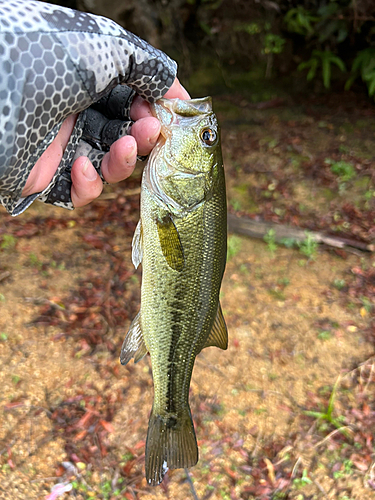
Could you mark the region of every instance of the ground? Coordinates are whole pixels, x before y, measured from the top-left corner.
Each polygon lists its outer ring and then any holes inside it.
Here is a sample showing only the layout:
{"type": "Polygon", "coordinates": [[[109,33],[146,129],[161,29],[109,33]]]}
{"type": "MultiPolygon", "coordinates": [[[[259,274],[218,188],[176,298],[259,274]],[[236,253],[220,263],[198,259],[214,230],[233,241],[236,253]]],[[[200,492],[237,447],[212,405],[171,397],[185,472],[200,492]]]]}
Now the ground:
{"type": "MultiPolygon", "coordinates": [[[[190,398],[201,457],[187,478],[185,470],[170,471],[162,486],[149,489],[144,478],[144,446],[152,397],[152,379],[149,359],[122,368],[118,355],[128,326],[139,308],[141,271],[135,271],[131,263],[131,239],[138,217],[140,166],[131,180],[106,189],[100,199],[89,207],[70,212],[36,203],[23,216],[13,219],[1,211],[0,234],[0,385],[0,498],[16,500],[52,499],[51,487],[66,483],[71,490],[59,498],[226,499],[375,499],[375,454],[373,436],[375,425],[375,382],[374,331],[375,257],[367,251],[318,248],[306,233],[306,242],[296,248],[291,240],[277,246],[271,231],[262,242],[230,234],[227,266],[221,300],[229,331],[228,351],[209,348],[199,355],[194,368],[190,398]]],[[[247,92],[218,95],[214,100],[222,128],[224,160],[227,178],[229,210],[242,216],[317,230],[370,245],[374,241],[375,188],[373,184],[375,132],[374,109],[367,99],[349,94],[334,97],[292,97],[284,92],[267,95],[247,92]]]]}

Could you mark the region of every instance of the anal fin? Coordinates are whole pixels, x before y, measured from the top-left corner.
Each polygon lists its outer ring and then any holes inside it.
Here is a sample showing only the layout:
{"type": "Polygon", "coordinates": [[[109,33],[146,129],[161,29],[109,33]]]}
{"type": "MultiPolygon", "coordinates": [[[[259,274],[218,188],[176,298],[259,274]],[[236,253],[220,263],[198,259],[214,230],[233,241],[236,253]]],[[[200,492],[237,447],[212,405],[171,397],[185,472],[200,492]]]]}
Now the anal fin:
{"type": "Polygon", "coordinates": [[[134,362],[136,363],[142,359],[148,352],[143,339],[141,326],[140,322],[141,312],[139,312],[136,316],[131,324],[122,346],[120,357],[121,364],[125,365],[129,362],[132,357],[134,357],[134,362]]]}
{"type": "Polygon", "coordinates": [[[228,346],[228,333],[225,321],[223,315],[220,303],[219,303],[216,317],[211,331],[207,339],[205,344],[202,349],[211,346],[215,346],[221,349],[226,350],[228,346]]]}

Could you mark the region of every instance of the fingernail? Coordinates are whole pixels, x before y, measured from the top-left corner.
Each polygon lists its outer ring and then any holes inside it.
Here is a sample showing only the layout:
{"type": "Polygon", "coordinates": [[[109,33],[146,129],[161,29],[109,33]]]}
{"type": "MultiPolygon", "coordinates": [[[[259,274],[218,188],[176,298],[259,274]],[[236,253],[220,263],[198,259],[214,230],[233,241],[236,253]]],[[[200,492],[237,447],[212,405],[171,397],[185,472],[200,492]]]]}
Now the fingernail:
{"type": "Polygon", "coordinates": [[[155,132],[149,136],[148,141],[151,144],[149,145],[154,145],[156,142],[159,136],[160,132],[160,127],[157,125],[155,125],[155,132]]]}
{"type": "Polygon", "coordinates": [[[136,160],[137,150],[137,145],[135,141],[134,142],[134,143],[128,145],[127,150],[125,154],[124,158],[127,164],[128,165],[132,165],[134,164],[136,160]]]}
{"type": "Polygon", "coordinates": [[[127,155],[129,157],[136,155],[137,151],[137,144],[135,140],[130,145],[129,143],[127,155]]]}
{"type": "Polygon", "coordinates": [[[91,164],[90,160],[87,158],[83,166],[82,171],[83,175],[85,176],[87,180],[92,181],[96,180],[98,175],[94,168],[91,164]]]}

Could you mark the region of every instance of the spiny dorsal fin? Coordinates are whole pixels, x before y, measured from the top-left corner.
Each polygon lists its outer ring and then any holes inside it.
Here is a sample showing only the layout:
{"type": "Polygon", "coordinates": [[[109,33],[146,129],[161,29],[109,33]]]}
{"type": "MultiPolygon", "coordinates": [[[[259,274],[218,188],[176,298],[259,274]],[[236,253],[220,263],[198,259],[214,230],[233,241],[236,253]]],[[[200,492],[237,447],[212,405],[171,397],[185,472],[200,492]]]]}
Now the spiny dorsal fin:
{"type": "Polygon", "coordinates": [[[129,362],[132,357],[134,357],[134,362],[136,363],[142,359],[148,352],[143,339],[141,326],[140,322],[141,312],[139,312],[136,316],[131,324],[122,346],[120,357],[121,364],[125,365],[129,362]]]}
{"type": "Polygon", "coordinates": [[[170,215],[168,214],[160,221],[156,221],[161,248],[164,256],[169,266],[176,271],[181,271],[184,266],[184,257],[183,250],[178,232],[170,215]]]}
{"type": "Polygon", "coordinates": [[[215,346],[221,349],[226,350],[228,346],[228,334],[227,329],[223,315],[220,303],[219,303],[216,317],[211,331],[209,335],[203,348],[211,346],[215,346]]]}
{"type": "Polygon", "coordinates": [[[143,255],[142,236],[142,225],[141,220],[139,220],[134,233],[132,244],[132,260],[133,264],[135,267],[137,269],[142,260],[143,255]]]}

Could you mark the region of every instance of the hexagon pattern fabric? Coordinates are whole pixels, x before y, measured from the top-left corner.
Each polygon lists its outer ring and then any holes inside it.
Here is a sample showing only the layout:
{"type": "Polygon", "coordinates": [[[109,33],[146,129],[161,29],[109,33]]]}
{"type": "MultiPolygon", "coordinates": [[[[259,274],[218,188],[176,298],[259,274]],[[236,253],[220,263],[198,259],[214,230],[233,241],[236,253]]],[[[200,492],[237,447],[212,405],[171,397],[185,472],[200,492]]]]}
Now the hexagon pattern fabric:
{"type": "MultiPolygon", "coordinates": [[[[64,119],[71,114],[81,112],[113,91],[125,107],[115,116],[113,110],[108,118],[118,118],[126,121],[133,93],[125,92],[126,98],[121,97],[125,84],[151,103],[163,96],[173,82],[176,74],[176,63],[163,53],[106,18],[36,1],[20,0],[0,0],[0,201],[12,215],[18,215],[36,198],[71,208],[69,179],[71,164],[75,157],[88,148],[94,165],[99,169],[103,152],[92,152],[92,147],[81,139],[85,129],[85,114],[80,115],[58,170],[50,185],[43,193],[22,199],[21,193],[32,167],[55,137],[64,119]],[[53,190],[57,199],[59,193],[67,193],[70,199],[54,202],[53,190]],[[119,85],[124,86],[118,91],[112,90],[119,85]]],[[[125,124],[122,133],[128,128],[125,124]]],[[[100,102],[107,102],[106,97],[100,102]]]]}

